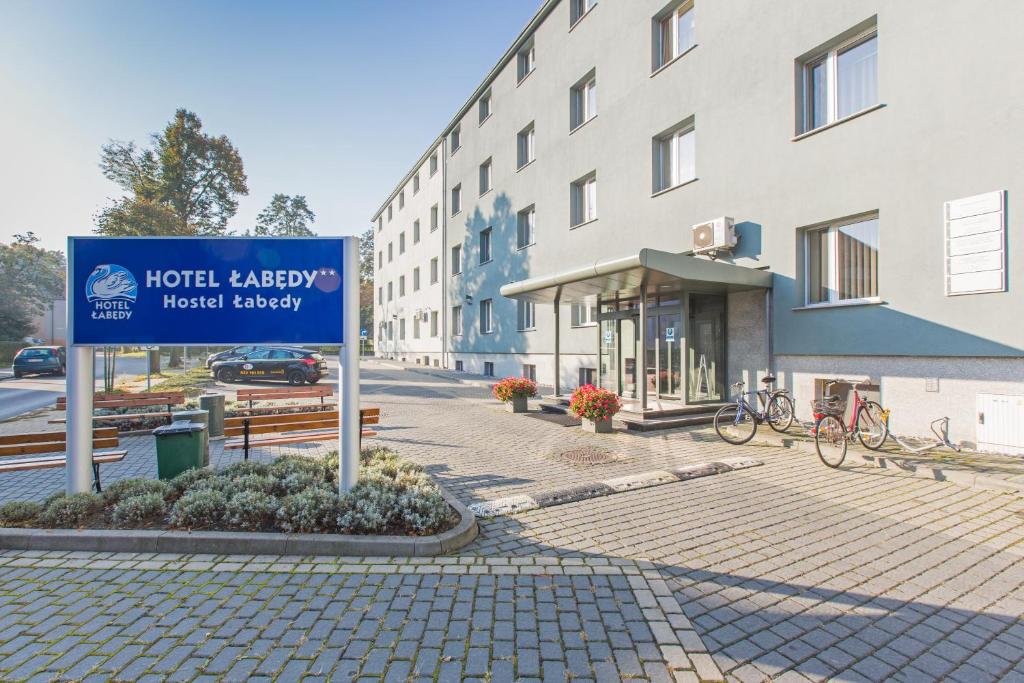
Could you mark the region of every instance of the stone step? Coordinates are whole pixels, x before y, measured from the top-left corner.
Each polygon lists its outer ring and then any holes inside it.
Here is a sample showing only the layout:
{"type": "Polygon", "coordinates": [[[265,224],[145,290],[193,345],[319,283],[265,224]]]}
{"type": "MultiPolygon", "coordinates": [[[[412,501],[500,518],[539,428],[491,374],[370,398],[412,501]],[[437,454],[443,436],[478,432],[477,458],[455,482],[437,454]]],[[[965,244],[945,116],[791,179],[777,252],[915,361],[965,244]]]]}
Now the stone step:
{"type": "Polygon", "coordinates": [[[643,432],[668,429],[713,423],[715,412],[677,416],[657,417],[645,419],[626,415],[621,413],[615,417],[626,426],[627,430],[643,432]]]}

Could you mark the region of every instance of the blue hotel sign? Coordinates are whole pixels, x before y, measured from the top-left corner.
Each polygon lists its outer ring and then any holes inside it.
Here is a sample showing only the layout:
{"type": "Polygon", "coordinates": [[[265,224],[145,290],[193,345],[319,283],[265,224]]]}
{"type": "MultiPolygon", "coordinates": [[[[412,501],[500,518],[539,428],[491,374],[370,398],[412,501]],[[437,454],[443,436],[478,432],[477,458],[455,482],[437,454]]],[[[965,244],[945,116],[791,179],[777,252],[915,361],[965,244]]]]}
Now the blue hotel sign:
{"type": "Polygon", "coordinates": [[[343,238],[142,238],[74,237],[69,239],[69,315],[73,345],[210,345],[252,343],[337,344],[343,342],[343,250],[348,246],[343,238]]]}

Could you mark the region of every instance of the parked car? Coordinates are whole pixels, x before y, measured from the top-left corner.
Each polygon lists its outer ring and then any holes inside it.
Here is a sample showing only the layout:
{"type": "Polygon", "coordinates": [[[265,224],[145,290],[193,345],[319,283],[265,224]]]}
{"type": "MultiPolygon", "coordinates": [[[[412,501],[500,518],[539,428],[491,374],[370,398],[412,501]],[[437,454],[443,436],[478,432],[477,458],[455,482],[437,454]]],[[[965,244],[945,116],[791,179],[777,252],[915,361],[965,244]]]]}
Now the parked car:
{"type": "Polygon", "coordinates": [[[258,347],[253,351],[232,359],[216,361],[211,366],[211,376],[222,382],[232,382],[245,379],[282,380],[294,385],[300,385],[306,382],[315,385],[327,372],[327,363],[323,356],[317,352],[306,349],[290,347],[258,347]]]}
{"type": "Polygon", "coordinates": [[[60,376],[64,375],[66,371],[66,356],[64,347],[58,346],[32,346],[21,349],[16,355],[13,362],[13,371],[14,377],[19,378],[27,374],[52,374],[60,376]]]}
{"type": "Polygon", "coordinates": [[[242,345],[223,351],[217,353],[209,354],[206,360],[206,368],[212,368],[213,363],[218,361],[234,359],[253,352],[263,347],[252,345],[242,345]]]}

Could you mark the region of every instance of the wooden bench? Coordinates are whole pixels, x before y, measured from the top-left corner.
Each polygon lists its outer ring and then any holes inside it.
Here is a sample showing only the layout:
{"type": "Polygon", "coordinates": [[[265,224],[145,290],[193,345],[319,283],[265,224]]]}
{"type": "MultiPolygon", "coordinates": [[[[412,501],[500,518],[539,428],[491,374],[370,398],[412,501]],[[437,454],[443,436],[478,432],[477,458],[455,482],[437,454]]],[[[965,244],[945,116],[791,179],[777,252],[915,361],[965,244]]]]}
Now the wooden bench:
{"type": "Polygon", "coordinates": [[[276,387],[245,389],[238,389],[236,393],[236,401],[248,401],[250,410],[259,410],[253,408],[253,402],[261,400],[284,400],[300,398],[319,398],[321,404],[325,404],[325,398],[333,396],[333,388],[329,385],[311,385],[310,386],[276,387]]]}
{"type": "MultiPolygon", "coordinates": [[[[94,421],[110,421],[128,419],[153,417],[166,418],[170,423],[173,407],[184,403],[185,399],[184,391],[178,392],[160,392],[138,393],[114,392],[98,393],[94,395],[93,404],[94,409],[107,408],[138,408],[156,406],[167,406],[167,411],[132,413],[110,415],[94,416],[94,421]]],[[[66,410],[66,397],[59,397],[56,406],[57,410],[66,410]]],[[[48,422],[56,424],[65,423],[66,419],[55,419],[48,422]]]]}
{"type": "MultiPolygon", "coordinates": [[[[19,456],[38,454],[53,454],[37,457],[8,459],[0,457],[0,472],[21,471],[62,467],[66,466],[66,432],[43,432],[0,436],[0,456],[19,456]]],[[[93,429],[93,449],[119,449],[94,451],[93,458],[94,486],[97,492],[102,491],[100,479],[100,464],[123,461],[128,451],[120,448],[117,427],[101,427],[93,429]]]]}
{"type": "MultiPolygon", "coordinates": [[[[272,446],[328,440],[338,438],[339,414],[337,410],[299,413],[231,417],[225,419],[225,436],[234,437],[225,442],[225,450],[244,449],[244,459],[248,459],[250,449],[259,446],[272,446]],[[251,437],[262,434],[271,435],[258,439],[251,437]]],[[[366,427],[379,424],[380,416],[380,408],[362,408],[360,412],[360,446],[363,437],[376,436],[376,432],[366,427]]]]}

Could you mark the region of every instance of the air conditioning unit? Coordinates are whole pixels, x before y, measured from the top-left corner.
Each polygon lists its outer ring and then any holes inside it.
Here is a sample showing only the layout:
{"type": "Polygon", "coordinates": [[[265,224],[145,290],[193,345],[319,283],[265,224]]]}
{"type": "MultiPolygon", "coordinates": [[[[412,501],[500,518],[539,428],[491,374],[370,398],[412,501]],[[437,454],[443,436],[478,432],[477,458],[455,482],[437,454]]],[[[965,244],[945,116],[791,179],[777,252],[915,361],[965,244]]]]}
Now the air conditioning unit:
{"type": "Polygon", "coordinates": [[[692,228],[693,248],[694,254],[707,254],[714,256],[720,251],[730,251],[737,245],[738,239],[735,232],[734,221],[731,217],[720,217],[713,220],[696,224],[692,228]]]}

